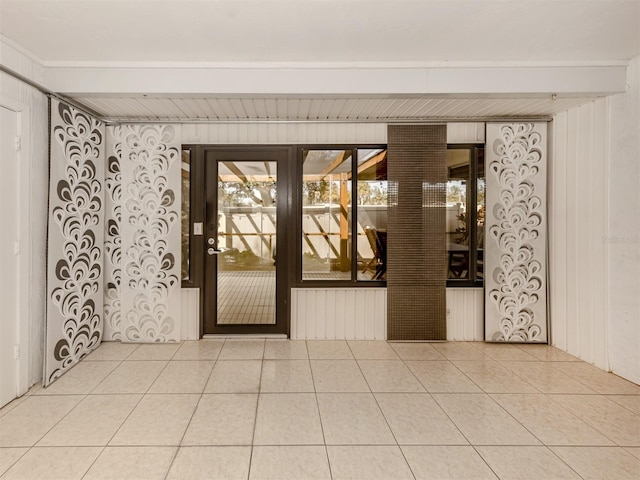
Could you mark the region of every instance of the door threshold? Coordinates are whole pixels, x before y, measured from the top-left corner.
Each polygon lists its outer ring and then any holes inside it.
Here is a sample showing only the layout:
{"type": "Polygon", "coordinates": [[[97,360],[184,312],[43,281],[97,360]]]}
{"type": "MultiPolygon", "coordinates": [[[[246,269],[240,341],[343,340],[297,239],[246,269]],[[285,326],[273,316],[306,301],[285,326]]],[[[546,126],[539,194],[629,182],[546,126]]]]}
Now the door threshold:
{"type": "Polygon", "coordinates": [[[289,337],[285,334],[206,334],[201,338],[206,339],[229,339],[233,338],[252,339],[286,339],[289,337]]]}

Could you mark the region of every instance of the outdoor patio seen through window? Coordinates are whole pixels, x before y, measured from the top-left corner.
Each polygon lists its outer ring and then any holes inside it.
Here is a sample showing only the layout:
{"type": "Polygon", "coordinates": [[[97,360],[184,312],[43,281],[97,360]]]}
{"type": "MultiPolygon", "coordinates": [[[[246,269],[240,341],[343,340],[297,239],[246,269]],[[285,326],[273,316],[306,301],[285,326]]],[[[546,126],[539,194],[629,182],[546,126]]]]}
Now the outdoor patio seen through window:
{"type": "Polygon", "coordinates": [[[447,148],[447,167],[448,177],[446,199],[447,210],[446,221],[446,260],[448,267],[448,286],[482,283],[483,279],[485,223],[485,197],[486,187],[484,161],[484,148],[480,146],[464,146],[454,145],[447,148]]]}
{"type": "Polygon", "coordinates": [[[302,220],[302,280],[349,281],[385,281],[386,270],[387,186],[387,153],[385,148],[353,148],[349,149],[302,149],[302,186],[301,190],[302,220]]]}

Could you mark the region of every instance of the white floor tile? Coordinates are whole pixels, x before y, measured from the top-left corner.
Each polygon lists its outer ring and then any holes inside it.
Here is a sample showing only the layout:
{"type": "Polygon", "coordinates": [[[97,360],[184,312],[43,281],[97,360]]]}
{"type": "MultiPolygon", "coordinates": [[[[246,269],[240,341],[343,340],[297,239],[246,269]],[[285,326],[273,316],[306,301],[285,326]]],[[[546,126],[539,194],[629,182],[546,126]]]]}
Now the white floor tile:
{"type": "Polygon", "coordinates": [[[401,446],[403,453],[417,480],[497,480],[497,478],[472,446],[401,446]]]}
{"type": "Polygon", "coordinates": [[[59,421],[75,407],[84,397],[80,395],[58,395],[54,396],[30,396],[19,405],[0,418],[0,447],[27,447],[32,446],[42,437],[59,421]]]}
{"type": "Polygon", "coordinates": [[[413,373],[408,368],[403,361],[397,360],[359,360],[358,364],[372,392],[413,392],[417,393],[426,391],[413,373]]]}
{"type": "Polygon", "coordinates": [[[616,447],[550,447],[556,454],[585,480],[637,480],[640,476],[640,459],[633,456],[622,448],[616,447]]]}
{"type": "Polygon", "coordinates": [[[262,366],[262,360],[240,360],[230,361],[218,360],[214,367],[204,391],[206,393],[258,393],[259,389],[262,366]]]}
{"type": "Polygon", "coordinates": [[[314,384],[312,378],[310,365],[308,360],[264,360],[262,368],[261,384],[260,389],[261,393],[278,392],[314,392],[314,384]]]}
{"type": "Polygon", "coordinates": [[[498,394],[491,397],[546,445],[614,445],[611,440],[547,396],[540,394],[498,394]]]}
{"type": "Polygon", "coordinates": [[[149,389],[147,393],[202,393],[209,378],[214,365],[214,361],[173,361],[168,364],[149,389]]]}
{"type": "Polygon", "coordinates": [[[34,392],[33,395],[49,395],[72,394],[87,394],[93,391],[99,383],[105,379],[121,362],[115,361],[103,361],[87,362],[81,361],[61,377],[47,387],[34,392]]]}
{"type": "Polygon", "coordinates": [[[138,393],[145,393],[153,383],[167,364],[167,361],[126,361],[122,363],[101,382],[92,392],[95,394],[115,394],[138,393]]]}
{"type": "Polygon", "coordinates": [[[317,396],[326,445],[375,445],[380,444],[395,445],[396,442],[372,394],[360,393],[319,393],[317,396]]]}
{"type": "Polygon", "coordinates": [[[179,349],[173,357],[172,360],[188,360],[199,361],[216,360],[224,344],[224,340],[220,340],[206,339],[207,340],[191,341],[184,341],[179,349]]]}
{"type": "Polygon", "coordinates": [[[302,340],[275,340],[268,339],[265,344],[264,359],[283,360],[305,360],[309,358],[308,355],[306,341],[302,340]]]}
{"type": "Polygon", "coordinates": [[[286,393],[282,394],[261,394],[259,398],[255,431],[253,442],[256,445],[323,445],[324,441],[316,397],[313,393],[286,393]]]}
{"type": "Polygon", "coordinates": [[[180,447],[176,457],[167,476],[167,480],[207,480],[214,479],[237,480],[244,480],[248,478],[251,455],[251,447],[215,446],[197,446],[195,447],[180,447]]]}
{"type": "Polygon", "coordinates": [[[257,401],[258,395],[252,394],[204,394],[201,399],[185,434],[182,445],[252,445],[255,422],[257,401]]]}
{"type": "Polygon", "coordinates": [[[263,358],[265,344],[265,340],[245,340],[227,339],[218,357],[219,360],[259,360],[263,358]]]}
{"type": "Polygon", "coordinates": [[[28,448],[0,448],[0,476],[22,457],[28,450],[28,448]]]}
{"type": "Polygon", "coordinates": [[[311,365],[316,392],[369,392],[370,390],[360,368],[355,360],[312,360],[311,365]]]}
{"type": "Polygon", "coordinates": [[[467,441],[454,424],[429,394],[377,393],[375,397],[399,445],[467,445],[467,441]]]}
{"type": "Polygon", "coordinates": [[[141,400],[110,442],[111,446],[120,445],[132,446],[139,445],[153,446],[174,445],[179,445],[196,408],[200,396],[191,394],[148,394],[141,400]]]}
{"type": "Polygon", "coordinates": [[[91,395],[84,398],[74,409],[71,413],[64,418],[38,442],[38,446],[103,446],[107,444],[141,399],[142,395],[137,394],[133,395],[91,395]]]}
{"type": "Polygon", "coordinates": [[[164,480],[178,447],[107,447],[101,454],[82,480],[164,480]]]}
{"type": "Polygon", "coordinates": [[[326,360],[330,359],[335,360],[345,360],[354,358],[350,348],[346,341],[328,340],[318,340],[316,341],[307,341],[308,354],[310,359],[315,359],[317,360],[322,359],[326,360]]]}
{"type": "Polygon", "coordinates": [[[250,480],[331,480],[331,476],[325,446],[255,446],[253,450],[250,475],[250,480]]]}
{"type": "Polygon", "coordinates": [[[481,394],[434,394],[433,396],[436,401],[472,445],[536,445],[541,444],[535,437],[487,395],[481,394]]]}
{"type": "Polygon", "coordinates": [[[414,477],[399,447],[395,446],[327,446],[332,475],[334,480],[360,479],[383,480],[412,480],[414,477]]]}
{"type": "Polygon", "coordinates": [[[102,448],[98,447],[37,447],[31,449],[2,476],[3,480],[41,480],[61,479],[68,480],[81,479],[101,452],[102,448]]]}
{"type": "Polygon", "coordinates": [[[574,471],[556,455],[546,447],[542,446],[480,446],[475,448],[501,480],[538,480],[543,479],[566,480],[580,480],[580,476],[574,471]]]}
{"type": "Polygon", "coordinates": [[[124,360],[140,346],[138,344],[122,343],[119,341],[103,341],[98,348],[85,358],[86,361],[120,361],[124,360]]]}
{"type": "Polygon", "coordinates": [[[348,341],[348,344],[355,358],[359,360],[399,360],[400,358],[392,347],[385,341],[348,341]]]}

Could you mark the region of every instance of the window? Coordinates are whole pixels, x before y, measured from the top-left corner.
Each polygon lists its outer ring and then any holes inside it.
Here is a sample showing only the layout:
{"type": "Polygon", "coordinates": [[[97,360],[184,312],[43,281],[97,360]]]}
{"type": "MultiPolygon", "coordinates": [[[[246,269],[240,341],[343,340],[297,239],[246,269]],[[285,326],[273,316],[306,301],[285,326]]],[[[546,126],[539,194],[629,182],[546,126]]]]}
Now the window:
{"type": "Polygon", "coordinates": [[[305,148],[301,150],[301,239],[301,275],[303,281],[341,281],[346,282],[385,280],[386,264],[387,187],[385,148],[356,148],[305,148]]]}
{"type": "Polygon", "coordinates": [[[474,285],[483,281],[484,228],[485,198],[486,187],[484,165],[484,148],[480,146],[468,145],[449,145],[447,152],[447,167],[448,177],[446,198],[447,202],[446,227],[446,242],[448,273],[448,286],[465,286],[474,285]]]}
{"type": "Polygon", "coordinates": [[[181,192],[182,196],[181,205],[181,245],[182,251],[181,276],[183,281],[190,281],[190,228],[191,220],[190,209],[191,175],[190,171],[191,163],[191,151],[187,149],[182,151],[181,156],[181,192]]]}

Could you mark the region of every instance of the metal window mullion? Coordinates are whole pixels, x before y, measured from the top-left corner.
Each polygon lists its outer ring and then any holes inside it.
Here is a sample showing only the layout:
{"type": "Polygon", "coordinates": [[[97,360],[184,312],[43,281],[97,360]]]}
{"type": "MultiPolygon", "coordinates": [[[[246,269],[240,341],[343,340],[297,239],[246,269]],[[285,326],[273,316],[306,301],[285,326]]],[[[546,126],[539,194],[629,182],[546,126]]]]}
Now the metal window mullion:
{"type": "Polygon", "coordinates": [[[357,280],[358,265],[357,267],[357,249],[358,245],[357,232],[358,219],[357,204],[358,169],[357,158],[358,149],[354,147],[351,151],[352,162],[351,163],[352,172],[351,197],[351,277],[351,281],[355,283],[357,280]]]}
{"type": "Polygon", "coordinates": [[[473,147],[471,152],[470,173],[469,181],[470,185],[468,192],[467,204],[469,227],[469,233],[470,237],[469,242],[469,280],[475,283],[477,275],[477,159],[478,161],[477,147],[473,147]]]}

